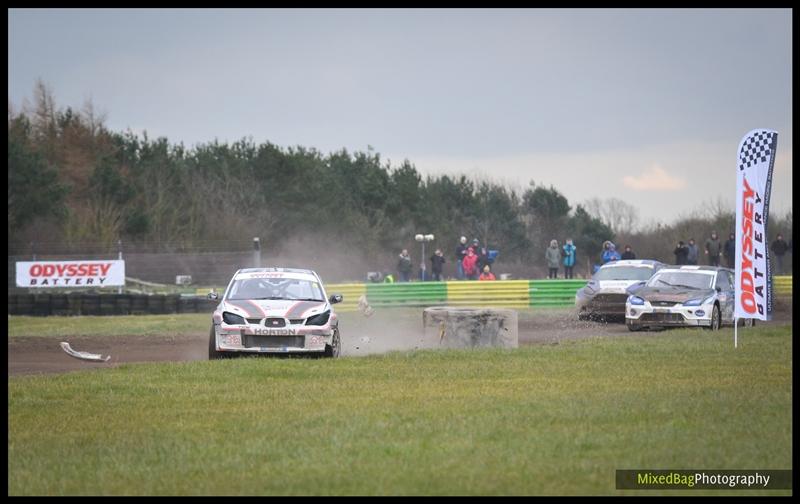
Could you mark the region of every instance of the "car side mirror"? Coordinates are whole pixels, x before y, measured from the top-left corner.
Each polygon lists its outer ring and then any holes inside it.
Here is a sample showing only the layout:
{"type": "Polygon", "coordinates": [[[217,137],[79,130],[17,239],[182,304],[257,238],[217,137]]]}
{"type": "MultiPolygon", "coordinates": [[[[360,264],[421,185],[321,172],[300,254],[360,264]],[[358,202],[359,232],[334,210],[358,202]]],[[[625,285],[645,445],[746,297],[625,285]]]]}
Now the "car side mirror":
{"type": "Polygon", "coordinates": [[[219,296],[218,295],[217,293],[212,291],[207,296],[208,299],[211,300],[217,300],[219,296]]]}
{"type": "Polygon", "coordinates": [[[330,296],[329,301],[331,304],[335,304],[339,303],[343,301],[343,296],[340,294],[334,294],[330,296]]]}

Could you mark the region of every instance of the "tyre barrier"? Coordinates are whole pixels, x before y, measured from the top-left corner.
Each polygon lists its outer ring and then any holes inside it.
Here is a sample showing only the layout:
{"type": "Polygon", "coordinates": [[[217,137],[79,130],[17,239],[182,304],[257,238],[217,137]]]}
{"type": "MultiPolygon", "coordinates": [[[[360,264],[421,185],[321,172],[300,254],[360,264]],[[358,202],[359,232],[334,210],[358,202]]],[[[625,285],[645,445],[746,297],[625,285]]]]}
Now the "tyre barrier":
{"type": "MultiPolygon", "coordinates": [[[[536,280],[464,281],[387,283],[345,284],[327,284],[326,289],[329,294],[338,293],[343,295],[345,301],[334,308],[339,312],[356,311],[360,295],[365,295],[372,308],[403,307],[423,307],[439,305],[456,306],[478,306],[516,308],[539,307],[558,307],[573,306],[576,292],[586,284],[586,279],[543,279],[536,280]]],[[[773,292],[776,297],[792,297],[792,276],[775,276],[773,284],[773,292]]]]}
{"type": "Polygon", "coordinates": [[[97,294],[81,293],[59,294],[40,294],[9,294],[8,299],[8,315],[48,316],[53,315],[69,316],[80,315],[111,315],[189,313],[212,313],[218,301],[209,300],[204,296],[125,294],[97,294]]]}
{"type": "MultiPolygon", "coordinates": [[[[335,306],[336,311],[345,312],[357,310],[359,297],[366,296],[372,308],[401,307],[426,307],[438,305],[517,308],[573,306],[575,293],[587,283],[584,279],[558,280],[505,280],[485,282],[473,281],[418,282],[396,283],[354,283],[325,285],[328,294],[343,294],[343,302],[335,306]]],[[[207,300],[206,295],[152,294],[94,294],[90,293],[48,294],[37,293],[33,294],[8,294],[8,314],[41,316],[56,315],[106,315],[129,314],[203,313],[211,313],[218,301],[207,300]]],[[[773,292],[776,297],[792,299],[792,276],[775,276],[773,280],[773,292]]]]}
{"type": "Polygon", "coordinates": [[[472,348],[485,347],[518,348],[518,325],[517,312],[511,309],[438,306],[423,309],[423,330],[427,341],[439,341],[441,346],[447,348],[472,348]]]}
{"type": "Polygon", "coordinates": [[[522,280],[480,281],[409,282],[401,283],[331,284],[326,285],[326,291],[330,294],[338,293],[343,295],[344,301],[335,307],[338,312],[356,311],[360,295],[365,295],[370,305],[375,308],[400,307],[427,307],[436,305],[486,307],[525,308],[533,306],[568,306],[574,304],[575,292],[586,284],[586,280],[522,280]]]}

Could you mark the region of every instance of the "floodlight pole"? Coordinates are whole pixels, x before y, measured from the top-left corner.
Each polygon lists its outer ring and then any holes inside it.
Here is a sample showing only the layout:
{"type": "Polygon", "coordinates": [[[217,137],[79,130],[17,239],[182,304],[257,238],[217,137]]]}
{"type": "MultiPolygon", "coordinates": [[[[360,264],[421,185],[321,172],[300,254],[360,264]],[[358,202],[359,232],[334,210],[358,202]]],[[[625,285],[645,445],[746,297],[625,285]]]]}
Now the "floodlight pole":
{"type": "MultiPolygon", "coordinates": [[[[118,260],[121,261],[123,260],[122,244],[121,239],[118,239],[118,260]]],[[[123,286],[119,286],[118,289],[118,294],[122,294],[123,290],[123,286]]],[[[123,284],[125,283],[125,279],[123,277],[123,284]]]]}
{"type": "Polygon", "coordinates": [[[422,258],[421,263],[422,277],[422,281],[425,281],[426,273],[425,250],[425,242],[434,240],[434,234],[429,234],[423,235],[418,233],[415,237],[415,241],[421,242],[422,248],[422,258]]]}
{"type": "Polygon", "coordinates": [[[259,237],[254,237],[253,240],[254,251],[253,260],[253,267],[257,268],[261,268],[261,254],[260,241],[259,237]]]}

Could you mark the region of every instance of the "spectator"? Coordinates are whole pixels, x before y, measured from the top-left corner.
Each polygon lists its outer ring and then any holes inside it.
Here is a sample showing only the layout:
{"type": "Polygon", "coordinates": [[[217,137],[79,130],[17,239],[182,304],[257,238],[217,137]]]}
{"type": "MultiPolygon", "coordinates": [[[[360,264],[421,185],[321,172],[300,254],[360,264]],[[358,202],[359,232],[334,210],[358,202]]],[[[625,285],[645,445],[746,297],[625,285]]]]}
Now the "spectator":
{"type": "Polygon", "coordinates": [[[484,266],[489,265],[489,261],[488,250],[485,246],[481,246],[479,241],[476,237],[473,241],[474,252],[478,258],[477,263],[478,272],[482,271],[484,266]]]}
{"type": "Polygon", "coordinates": [[[720,255],[722,246],[718,237],[716,231],[712,231],[711,236],[705,243],[705,253],[708,257],[708,264],[712,266],[719,266],[720,255]]]}
{"type": "Polygon", "coordinates": [[[692,265],[697,265],[699,257],[699,250],[693,238],[690,238],[687,247],[688,250],[687,255],[687,264],[692,265]]]}
{"type": "Polygon", "coordinates": [[[785,253],[789,250],[789,246],[785,240],[784,241],[783,235],[779,233],[776,238],[776,240],[772,243],[771,248],[776,258],[777,268],[777,275],[783,275],[783,257],[785,253]]]}
{"type": "Polygon", "coordinates": [[[462,262],[466,254],[467,245],[466,247],[467,239],[465,236],[461,236],[459,245],[456,248],[455,253],[457,269],[457,280],[464,280],[464,276],[465,278],[462,262]]]}
{"type": "Polygon", "coordinates": [[[431,256],[430,260],[432,264],[432,276],[434,281],[441,281],[441,277],[443,266],[445,262],[441,249],[436,249],[435,253],[431,256]]]}
{"type": "Polygon", "coordinates": [[[614,261],[620,260],[621,258],[620,254],[615,250],[615,245],[609,240],[607,248],[603,253],[602,260],[603,264],[614,261]]]}
{"type": "Polygon", "coordinates": [[[636,259],[636,255],[635,254],[632,250],[630,245],[626,245],[623,254],[621,255],[621,259],[624,260],[632,260],[636,259]]]}
{"type": "Polygon", "coordinates": [[[483,267],[483,271],[478,279],[480,281],[491,281],[496,280],[496,278],[494,274],[490,271],[490,267],[488,264],[483,267]]]}
{"type": "Polygon", "coordinates": [[[562,252],[563,262],[565,269],[565,278],[569,279],[573,279],[573,269],[575,264],[576,256],[576,247],[573,243],[572,239],[568,238],[565,245],[562,248],[562,252]]]}
{"type": "Polygon", "coordinates": [[[471,280],[476,280],[478,277],[478,273],[477,264],[478,256],[474,252],[473,248],[469,247],[465,256],[462,262],[464,272],[466,279],[471,280]]]}
{"type": "Polygon", "coordinates": [[[546,250],[545,256],[548,268],[549,269],[548,278],[556,279],[560,263],[560,253],[558,249],[557,241],[554,239],[550,241],[550,246],[546,250]]]}
{"type": "Polygon", "coordinates": [[[676,258],[675,265],[683,265],[687,264],[688,256],[688,248],[683,241],[679,241],[677,246],[673,252],[676,258]]]}
{"type": "Polygon", "coordinates": [[[412,268],[412,262],[409,254],[408,253],[407,249],[403,249],[399,256],[397,268],[399,273],[399,281],[404,282],[410,281],[410,279],[412,268]]]}
{"type": "Polygon", "coordinates": [[[735,233],[730,233],[729,238],[724,244],[724,249],[723,253],[726,260],[727,266],[729,268],[734,269],[735,265],[735,233]]]}

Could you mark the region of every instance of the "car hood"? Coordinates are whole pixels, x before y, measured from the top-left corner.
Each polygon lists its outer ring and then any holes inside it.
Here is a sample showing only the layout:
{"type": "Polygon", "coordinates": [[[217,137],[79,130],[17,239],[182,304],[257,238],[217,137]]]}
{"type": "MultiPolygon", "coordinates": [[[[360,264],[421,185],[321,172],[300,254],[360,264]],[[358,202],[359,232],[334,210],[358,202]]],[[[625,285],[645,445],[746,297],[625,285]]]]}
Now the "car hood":
{"type": "Polygon", "coordinates": [[[652,303],[661,301],[668,302],[682,303],[692,299],[705,298],[716,292],[712,289],[689,289],[681,287],[671,287],[667,286],[651,287],[646,286],[636,292],[636,296],[640,297],[652,303]]]}
{"type": "Polygon", "coordinates": [[[595,282],[594,285],[595,290],[599,293],[626,293],[628,288],[642,281],[638,280],[601,280],[595,282]]]}
{"type": "Polygon", "coordinates": [[[297,319],[306,318],[324,311],[329,307],[328,303],[324,301],[303,301],[281,300],[226,300],[223,304],[223,310],[232,312],[247,318],[254,318],[277,317],[292,319],[297,319]]]}

